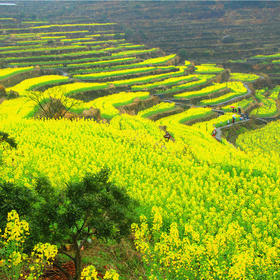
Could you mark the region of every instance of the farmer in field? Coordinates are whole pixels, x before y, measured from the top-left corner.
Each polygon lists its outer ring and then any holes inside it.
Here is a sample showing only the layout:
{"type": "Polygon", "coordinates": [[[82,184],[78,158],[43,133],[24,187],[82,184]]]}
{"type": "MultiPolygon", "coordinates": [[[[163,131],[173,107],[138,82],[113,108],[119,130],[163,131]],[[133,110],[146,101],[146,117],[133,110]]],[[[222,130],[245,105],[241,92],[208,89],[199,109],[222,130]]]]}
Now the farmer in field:
{"type": "Polygon", "coordinates": [[[174,142],[175,142],[175,140],[173,136],[166,130],[167,128],[167,126],[159,126],[159,128],[165,132],[164,138],[168,141],[170,140],[174,142]]]}

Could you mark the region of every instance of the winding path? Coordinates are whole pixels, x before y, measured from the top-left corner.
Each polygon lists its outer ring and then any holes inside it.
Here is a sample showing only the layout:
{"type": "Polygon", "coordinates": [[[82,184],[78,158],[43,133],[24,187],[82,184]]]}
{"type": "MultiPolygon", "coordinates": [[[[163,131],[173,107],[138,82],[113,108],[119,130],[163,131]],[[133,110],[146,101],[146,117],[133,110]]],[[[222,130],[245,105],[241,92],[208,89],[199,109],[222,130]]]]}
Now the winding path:
{"type": "Polygon", "coordinates": [[[228,125],[223,126],[216,128],[217,133],[216,134],[215,138],[219,141],[221,142],[222,138],[222,129],[230,127],[244,123],[245,123],[251,120],[252,119],[246,119],[241,121],[240,121],[233,123],[232,123],[228,125]]]}

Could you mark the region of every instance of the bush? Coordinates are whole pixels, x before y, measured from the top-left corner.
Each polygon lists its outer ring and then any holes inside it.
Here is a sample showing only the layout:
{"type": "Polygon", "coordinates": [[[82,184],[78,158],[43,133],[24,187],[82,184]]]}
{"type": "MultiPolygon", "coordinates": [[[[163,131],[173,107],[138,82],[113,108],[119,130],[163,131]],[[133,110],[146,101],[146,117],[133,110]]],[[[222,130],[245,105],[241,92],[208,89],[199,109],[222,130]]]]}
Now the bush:
{"type": "Polygon", "coordinates": [[[5,142],[9,144],[12,148],[17,148],[17,144],[14,139],[15,138],[10,138],[8,133],[2,132],[0,130],[0,142],[4,141],[5,142]]]}

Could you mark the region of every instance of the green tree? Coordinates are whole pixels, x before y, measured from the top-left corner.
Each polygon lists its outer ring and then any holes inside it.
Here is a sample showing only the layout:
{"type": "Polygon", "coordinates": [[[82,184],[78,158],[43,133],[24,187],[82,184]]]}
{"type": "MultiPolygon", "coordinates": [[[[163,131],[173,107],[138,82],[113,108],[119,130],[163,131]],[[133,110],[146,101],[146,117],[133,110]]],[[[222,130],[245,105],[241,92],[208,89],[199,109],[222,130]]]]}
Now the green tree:
{"type": "MultiPolygon", "coordinates": [[[[68,184],[65,190],[58,192],[44,179],[39,179],[35,191],[37,192],[39,200],[34,206],[32,217],[32,228],[36,230],[30,234],[37,240],[51,242],[59,247],[59,253],[64,254],[74,261],[76,270],[75,280],[81,279],[82,263],[81,250],[89,238],[93,236],[104,239],[111,238],[118,238],[129,233],[130,225],[135,219],[135,202],[127,195],[125,191],[117,187],[109,181],[109,171],[104,169],[94,175],[87,175],[82,182],[68,184]],[[70,254],[63,249],[63,245],[69,243],[73,244],[74,254],[70,254]]],[[[67,272],[62,269],[58,262],[56,265],[66,274],[69,279],[73,279],[67,272]]]]}
{"type": "Polygon", "coordinates": [[[52,187],[47,178],[39,178],[33,191],[23,186],[14,185],[9,183],[0,183],[0,221],[5,221],[8,212],[14,209],[29,222],[31,237],[27,245],[27,249],[31,250],[34,245],[39,242],[51,242],[59,247],[59,254],[64,254],[74,261],[76,269],[76,274],[73,278],[62,268],[57,259],[54,264],[65,273],[68,279],[80,279],[82,267],[81,249],[92,236],[104,239],[113,238],[118,239],[129,233],[131,223],[136,222],[134,210],[137,203],[128,196],[125,190],[119,188],[109,181],[109,170],[104,169],[95,175],[89,174],[80,182],[67,184],[67,186],[64,190],[60,191],[52,187]],[[69,243],[73,245],[74,253],[70,254],[64,250],[64,245],[69,243]]]}

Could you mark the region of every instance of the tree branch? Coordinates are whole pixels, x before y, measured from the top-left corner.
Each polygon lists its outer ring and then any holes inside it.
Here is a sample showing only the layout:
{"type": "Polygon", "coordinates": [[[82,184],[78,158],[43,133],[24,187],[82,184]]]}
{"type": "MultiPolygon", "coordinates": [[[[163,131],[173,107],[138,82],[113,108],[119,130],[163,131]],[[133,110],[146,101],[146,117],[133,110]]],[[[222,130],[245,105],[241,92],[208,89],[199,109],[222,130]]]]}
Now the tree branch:
{"type": "Polygon", "coordinates": [[[75,258],[73,257],[69,254],[62,250],[59,252],[65,255],[74,261],[75,261],[75,258]]]}

